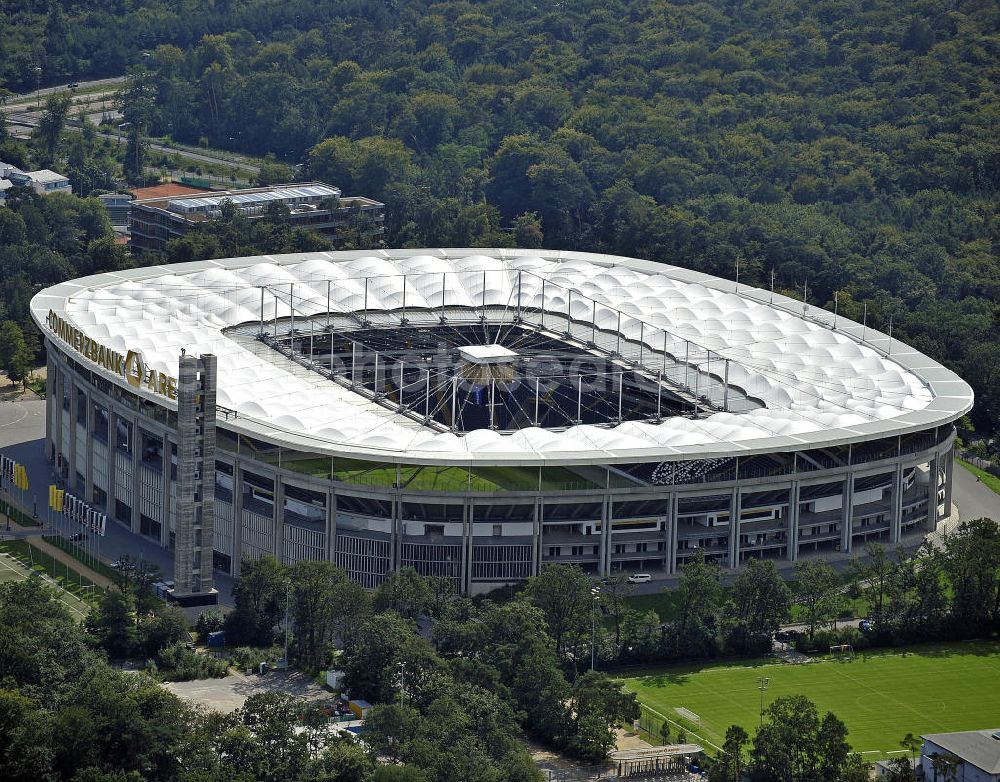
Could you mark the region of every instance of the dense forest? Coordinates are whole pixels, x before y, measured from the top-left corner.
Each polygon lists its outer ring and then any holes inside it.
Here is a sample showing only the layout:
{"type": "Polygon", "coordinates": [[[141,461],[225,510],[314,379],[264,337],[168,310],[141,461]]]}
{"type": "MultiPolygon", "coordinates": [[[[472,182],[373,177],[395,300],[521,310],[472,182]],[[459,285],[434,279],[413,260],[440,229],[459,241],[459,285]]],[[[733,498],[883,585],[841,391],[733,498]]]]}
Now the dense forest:
{"type": "Polygon", "coordinates": [[[302,173],[387,202],[387,244],[399,246],[511,244],[607,251],[661,260],[732,277],[739,260],[741,280],[766,286],[774,270],[778,287],[830,307],[837,292],[842,313],[859,319],[867,302],[870,324],[884,329],[892,316],[896,335],[959,371],[978,392],[976,419],[991,428],[1000,418],[1000,262],[998,254],[1000,7],[988,0],[777,0],[689,3],[654,0],[375,2],[152,2],[28,3],[5,1],[0,29],[0,78],[9,90],[34,88],[38,66],[42,83],[133,71],[130,93],[156,97],[130,109],[149,133],[306,163],[302,173]]]}

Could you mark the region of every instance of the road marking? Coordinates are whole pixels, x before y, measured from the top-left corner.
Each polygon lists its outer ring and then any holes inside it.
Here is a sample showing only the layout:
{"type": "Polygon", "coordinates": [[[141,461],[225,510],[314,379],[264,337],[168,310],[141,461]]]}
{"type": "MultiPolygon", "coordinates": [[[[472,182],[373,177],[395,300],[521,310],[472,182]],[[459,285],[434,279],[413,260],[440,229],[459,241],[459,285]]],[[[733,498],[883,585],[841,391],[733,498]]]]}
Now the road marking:
{"type": "Polygon", "coordinates": [[[21,415],[18,419],[2,424],[0,424],[0,428],[10,426],[14,424],[18,423],[26,418],[28,414],[26,410],[17,402],[12,401],[10,404],[16,407],[21,411],[21,415]]]}

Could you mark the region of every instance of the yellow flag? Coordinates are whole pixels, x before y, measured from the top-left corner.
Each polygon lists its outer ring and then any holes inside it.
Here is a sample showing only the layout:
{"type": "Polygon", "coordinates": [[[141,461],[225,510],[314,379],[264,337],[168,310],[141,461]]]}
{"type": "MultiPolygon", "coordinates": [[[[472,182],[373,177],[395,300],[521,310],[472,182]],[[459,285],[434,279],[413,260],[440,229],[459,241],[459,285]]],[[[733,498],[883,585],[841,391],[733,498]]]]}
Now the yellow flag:
{"type": "Polygon", "coordinates": [[[62,512],[64,507],[64,502],[65,490],[60,489],[56,489],[55,498],[55,505],[54,509],[58,512],[62,512]]]}
{"type": "Polygon", "coordinates": [[[26,471],[23,465],[15,464],[14,469],[15,486],[19,489],[24,490],[28,490],[28,484],[26,471]]]}
{"type": "Polygon", "coordinates": [[[51,510],[55,508],[55,495],[56,487],[53,485],[49,485],[48,490],[48,506],[51,510]]]}

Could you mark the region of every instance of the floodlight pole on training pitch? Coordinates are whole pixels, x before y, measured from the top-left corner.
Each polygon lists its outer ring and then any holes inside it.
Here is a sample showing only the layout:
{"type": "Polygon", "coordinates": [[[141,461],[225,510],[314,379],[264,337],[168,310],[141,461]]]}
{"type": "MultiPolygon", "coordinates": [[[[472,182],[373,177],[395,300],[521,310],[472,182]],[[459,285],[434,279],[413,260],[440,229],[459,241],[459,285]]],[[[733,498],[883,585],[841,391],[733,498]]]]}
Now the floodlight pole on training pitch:
{"type": "Polygon", "coordinates": [[[764,694],[768,687],[769,683],[769,677],[758,677],[758,688],[760,692],[760,708],[759,717],[760,721],[759,723],[761,726],[763,722],[764,702],[764,694]]]}

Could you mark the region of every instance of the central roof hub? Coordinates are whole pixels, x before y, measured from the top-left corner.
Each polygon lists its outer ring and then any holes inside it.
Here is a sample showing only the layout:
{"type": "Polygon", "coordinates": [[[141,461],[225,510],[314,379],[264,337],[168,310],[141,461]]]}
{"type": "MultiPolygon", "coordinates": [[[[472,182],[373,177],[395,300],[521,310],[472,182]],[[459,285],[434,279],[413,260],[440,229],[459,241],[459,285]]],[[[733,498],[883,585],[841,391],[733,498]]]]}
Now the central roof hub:
{"type": "Polygon", "coordinates": [[[480,365],[513,363],[518,358],[519,354],[512,350],[499,344],[493,344],[458,346],[457,350],[462,359],[470,363],[480,365]]]}

